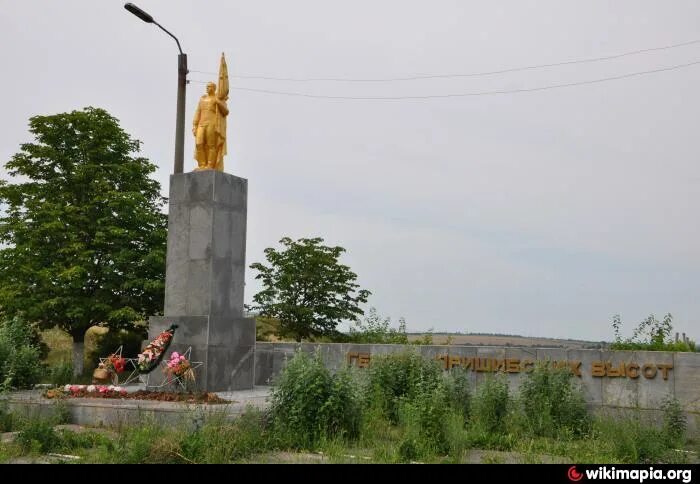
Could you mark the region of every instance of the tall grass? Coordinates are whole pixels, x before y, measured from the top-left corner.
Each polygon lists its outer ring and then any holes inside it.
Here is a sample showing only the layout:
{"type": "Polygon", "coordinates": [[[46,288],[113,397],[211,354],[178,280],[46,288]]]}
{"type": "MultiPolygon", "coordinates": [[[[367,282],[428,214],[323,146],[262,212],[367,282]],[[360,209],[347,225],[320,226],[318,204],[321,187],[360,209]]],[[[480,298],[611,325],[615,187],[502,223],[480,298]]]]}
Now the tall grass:
{"type": "Polygon", "coordinates": [[[590,429],[590,419],[582,391],[573,380],[573,374],[569,368],[554,368],[549,366],[549,362],[541,361],[535,366],[534,370],[526,375],[520,386],[520,407],[524,413],[527,430],[535,436],[561,437],[572,434],[578,436],[584,435],[590,429]]]}
{"type": "Polygon", "coordinates": [[[471,422],[472,426],[489,433],[503,433],[506,428],[506,418],[508,414],[511,401],[507,379],[504,374],[499,374],[495,375],[487,374],[479,386],[474,399],[471,422]]]}

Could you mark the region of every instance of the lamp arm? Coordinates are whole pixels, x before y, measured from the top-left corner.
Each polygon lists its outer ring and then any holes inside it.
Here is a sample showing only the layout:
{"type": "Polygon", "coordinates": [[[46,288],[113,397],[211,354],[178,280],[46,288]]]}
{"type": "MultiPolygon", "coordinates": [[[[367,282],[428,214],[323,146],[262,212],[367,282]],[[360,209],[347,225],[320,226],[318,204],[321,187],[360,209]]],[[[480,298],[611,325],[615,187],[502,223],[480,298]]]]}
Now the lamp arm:
{"type": "Polygon", "coordinates": [[[158,23],[154,21],[153,23],[159,27],[159,28],[165,32],[175,40],[177,44],[177,46],[181,55],[183,54],[179,41],[174,35],[158,23]]]}

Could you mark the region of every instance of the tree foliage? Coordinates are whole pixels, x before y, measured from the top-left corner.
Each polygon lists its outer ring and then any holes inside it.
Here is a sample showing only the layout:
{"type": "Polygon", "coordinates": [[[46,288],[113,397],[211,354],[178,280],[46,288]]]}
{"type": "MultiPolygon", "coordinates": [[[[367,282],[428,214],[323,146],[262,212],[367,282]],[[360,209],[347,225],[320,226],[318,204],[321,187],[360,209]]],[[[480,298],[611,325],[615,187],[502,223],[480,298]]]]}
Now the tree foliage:
{"type": "Polygon", "coordinates": [[[70,333],[76,341],[82,341],[87,327],[102,323],[113,328],[128,328],[135,321],[160,312],[163,306],[166,230],[166,217],[160,210],[165,200],[160,196],[160,184],[148,176],[157,168],[145,158],[139,156],[140,142],[131,138],[119,125],[119,121],[101,109],[88,107],[80,111],[31,118],[29,125],[35,141],[21,145],[21,150],[5,165],[15,184],[0,180],[0,202],[4,211],[0,220],[0,240],[5,246],[0,252],[0,309],[7,315],[23,314],[27,320],[39,322],[42,327],[58,326],[70,333]]]}
{"type": "Polygon", "coordinates": [[[322,245],[323,238],[303,238],[296,241],[286,237],[280,240],[283,249],[268,248],[264,250],[268,265],[254,263],[250,267],[258,271],[256,278],[262,282],[263,289],[253,297],[255,305],[252,309],[259,310],[263,316],[279,318],[282,332],[294,336],[299,342],[303,338],[335,334],[338,323],[344,320],[356,321],[363,312],[359,305],[366,302],[370,292],[359,288],[355,281],[357,277],[348,266],[339,263],[339,258],[346,250],[341,247],[330,247],[322,245]]]}

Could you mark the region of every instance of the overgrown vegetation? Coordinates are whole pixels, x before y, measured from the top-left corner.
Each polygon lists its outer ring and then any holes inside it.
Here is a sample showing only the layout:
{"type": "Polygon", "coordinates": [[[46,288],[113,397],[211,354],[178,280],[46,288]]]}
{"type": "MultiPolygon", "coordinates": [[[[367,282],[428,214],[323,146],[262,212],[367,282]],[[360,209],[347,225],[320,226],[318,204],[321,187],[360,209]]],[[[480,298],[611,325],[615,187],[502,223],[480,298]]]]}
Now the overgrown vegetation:
{"type": "Polygon", "coordinates": [[[369,372],[369,380],[365,394],[365,405],[375,405],[383,411],[385,417],[395,424],[399,419],[399,411],[402,404],[406,402],[413,402],[433,391],[437,386],[442,377],[442,372],[436,361],[423,358],[415,352],[406,352],[395,354],[374,356],[369,372]]]}
{"type": "Polygon", "coordinates": [[[320,449],[368,449],[374,462],[439,461],[461,461],[471,448],[521,452],[537,461],[539,455],[549,455],[553,460],[584,462],[682,462],[685,455],[672,450],[683,445],[685,437],[685,420],[678,401],[668,400],[664,407],[664,424],[660,426],[646,424],[638,417],[614,418],[590,415],[581,390],[569,368],[554,367],[545,362],[523,376],[518,394],[511,393],[505,374],[483,374],[475,392],[471,383],[476,374],[457,368],[444,373],[437,362],[410,352],[374,356],[369,370],[360,372],[339,371],[336,375],[343,383],[341,391],[334,394],[353,404],[348,408],[333,402],[330,382],[335,378],[323,366],[320,353],[312,357],[300,351],[289,363],[276,390],[282,396],[272,408],[270,430],[277,448],[320,449]],[[334,420],[319,408],[336,413],[336,418],[354,431],[340,431],[322,423],[334,420]],[[279,422],[297,421],[300,426],[292,430],[279,422]],[[354,432],[359,417],[359,432],[354,432]],[[312,436],[309,429],[318,429],[312,436]]]}
{"type": "Polygon", "coordinates": [[[264,412],[252,409],[233,421],[220,414],[203,421],[200,414],[193,414],[179,426],[162,427],[150,421],[109,434],[90,432],[75,433],[53,427],[63,412],[57,407],[53,420],[29,419],[10,415],[0,404],[0,426],[21,432],[15,444],[0,444],[0,462],[50,452],[77,454],[83,462],[128,463],[200,463],[301,461],[362,462],[468,462],[473,449],[478,449],[481,462],[502,462],[516,454],[520,462],[633,463],[684,463],[693,454],[675,451],[685,445],[686,422],[678,402],[670,398],[664,405],[664,423],[652,426],[637,415],[589,415],[571,371],[542,365],[525,374],[518,394],[511,393],[505,374],[477,374],[456,368],[447,372],[414,352],[373,357],[370,370],[341,369],[333,373],[324,366],[322,354],[297,353],[288,363],[274,387],[271,407],[264,412]],[[476,377],[481,380],[475,391],[472,385],[476,377]]]}
{"type": "Polygon", "coordinates": [[[356,343],[379,344],[408,344],[408,337],[406,333],[406,322],[404,318],[399,319],[398,328],[391,328],[391,321],[390,317],[382,318],[378,313],[375,307],[371,307],[367,316],[362,320],[356,322],[350,328],[348,335],[348,341],[356,343]]]}
{"type": "Polygon", "coordinates": [[[313,357],[300,351],[288,364],[275,385],[271,401],[271,422],[276,432],[285,443],[296,448],[311,448],[322,438],[355,438],[359,429],[361,410],[358,389],[348,368],[333,374],[326,368],[318,351],[313,357]]]}
{"type": "Polygon", "coordinates": [[[29,388],[38,381],[42,373],[41,352],[37,339],[36,329],[19,317],[15,317],[10,319],[0,320],[0,389],[23,388],[29,388]]]}
{"type": "Polygon", "coordinates": [[[526,377],[520,386],[520,405],[523,411],[526,423],[530,431],[535,435],[540,436],[557,437],[570,434],[578,436],[585,435],[590,427],[590,419],[581,390],[574,384],[569,367],[561,368],[551,368],[548,363],[541,361],[526,377]]]}
{"type": "Polygon", "coordinates": [[[663,432],[667,437],[670,444],[678,446],[681,445],[687,429],[687,420],[679,402],[676,398],[668,396],[662,404],[663,415],[664,413],[663,426],[663,432]]]}
{"type": "Polygon", "coordinates": [[[9,406],[7,400],[3,395],[3,392],[0,392],[0,433],[8,432],[12,431],[14,421],[15,417],[9,410],[9,406]]]}
{"type": "Polygon", "coordinates": [[[506,432],[506,418],[510,405],[510,397],[508,385],[505,375],[499,374],[497,375],[486,375],[483,382],[480,384],[476,393],[472,416],[472,423],[475,428],[487,434],[501,434],[506,432]]]}
{"type": "Polygon", "coordinates": [[[623,339],[620,332],[622,323],[620,315],[614,315],[612,324],[615,340],[609,347],[614,350],[634,350],[667,351],[692,352],[696,351],[696,344],[693,340],[679,341],[672,341],[671,336],[673,331],[672,316],[669,312],[660,322],[653,314],[641,321],[634,330],[632,336],[623,339]]]}

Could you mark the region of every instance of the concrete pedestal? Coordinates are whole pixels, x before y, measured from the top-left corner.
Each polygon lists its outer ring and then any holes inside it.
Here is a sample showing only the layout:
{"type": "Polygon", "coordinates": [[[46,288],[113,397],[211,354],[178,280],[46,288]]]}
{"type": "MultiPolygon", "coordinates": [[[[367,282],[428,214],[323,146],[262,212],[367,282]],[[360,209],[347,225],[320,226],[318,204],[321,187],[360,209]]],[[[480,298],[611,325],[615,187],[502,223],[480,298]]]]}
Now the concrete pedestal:
{"type": "Polygon", "coordinates": [[[254,378],[255,320],[243,318],[247,204],[247,180],[221,172],[209,170],[171,175],[168,228],[165,303],[164,317],[151,317],[149,323],[149,339],[153,339],[171,324],[177,324],[178,328],[168,353],[175,351],[181,352],[192,346],[192,361],[204,361],[204,366],[197,370],[198,388],[209,391],[229,391],[253,388],[254,378]]]}

